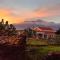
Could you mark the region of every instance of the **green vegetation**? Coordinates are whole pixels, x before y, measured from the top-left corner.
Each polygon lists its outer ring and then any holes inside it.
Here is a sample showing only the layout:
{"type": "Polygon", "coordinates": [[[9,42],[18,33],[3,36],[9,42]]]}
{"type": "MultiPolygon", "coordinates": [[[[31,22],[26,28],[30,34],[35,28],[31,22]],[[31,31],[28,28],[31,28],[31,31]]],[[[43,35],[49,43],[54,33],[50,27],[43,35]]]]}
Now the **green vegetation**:
{"type": "Polygon", "coordinates": [[[34,47],[30,46],[32,47],[27,48],[31,50],[28,52],[29,59],[34,60],[42,60],[44,57],[48,55],[48,53],[54,52],[55,53],[60,52],[60,46],[46,46],[34,47]]]}
{"type": "Polygon", "coordinates": [[[60,45],[60,35],[56,35],[56,36],[55,40],[56,44],[60,45]]]}
{"type": "Polygon", "coordinates": [[[16,28],[12,25],[14,24],[8,24],[8,22],[7,20],[4,24],[4,19],[2,19],[2,21],[0,23],[0,36],[3,35],[7,36],[6,35],[8,36],[9,34],[9,36],[14,35],[16,35],[16,28]]]}
{"type": "Polygon", "coordinates": [[[31,37],[36,36],[36,32],[30,28],[24,30],[27,34],[28,37],[31,37]]]}
{"type": "Polygon", "coordinates": [[[41,51],[40,52],[46,53],[47,51],[47,53],[51,51],[54,52],[59,52],[60,50],[60,46],[44,46],[46,47],[37,48],[41,51]]]}
{"type": "Polygon", "coordinates": [[[27,42],[28,45],[48,45],[48,41],[47,40],[39,39],[40,40],[36,39],[29,39],[27,42]]]}
{"type": "MultiPolygon", "coordinates": [[[[60,51],[60,46],[58,45],[59,42],[57,41],[60,41],[60,36],[56,36],[56,40],[54,41],[58,44],[57,45],[51,45],[47,42],[49,42],[49,40],[43,39],[32,39],[32,38],[27,41],[28,47],[28,56],[30,60],[41,60],[49,54],[52,53],[59,53],[60,51]]],[[[51,43],[51,42],[50,41],[50,43],[51,43]]]]}
{"type": "Polygon", "coordinates": [[[56,32],[57,35],[60,35],[60,27],[56,32]]]}

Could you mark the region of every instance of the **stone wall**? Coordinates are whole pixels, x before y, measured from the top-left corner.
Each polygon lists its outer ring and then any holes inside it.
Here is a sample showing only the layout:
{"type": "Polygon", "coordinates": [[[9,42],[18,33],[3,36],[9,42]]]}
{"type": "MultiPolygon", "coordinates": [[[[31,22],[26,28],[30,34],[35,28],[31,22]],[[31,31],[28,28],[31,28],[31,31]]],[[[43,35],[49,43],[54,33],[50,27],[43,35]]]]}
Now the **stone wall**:
{"type": "Polygon", "coordinates": [[[10,45],[14,44],[18,44],[19,39],[18,36],[0,36],[0,44],[6,44],[4,43],[8,44],[12,44],[10,45]]]}

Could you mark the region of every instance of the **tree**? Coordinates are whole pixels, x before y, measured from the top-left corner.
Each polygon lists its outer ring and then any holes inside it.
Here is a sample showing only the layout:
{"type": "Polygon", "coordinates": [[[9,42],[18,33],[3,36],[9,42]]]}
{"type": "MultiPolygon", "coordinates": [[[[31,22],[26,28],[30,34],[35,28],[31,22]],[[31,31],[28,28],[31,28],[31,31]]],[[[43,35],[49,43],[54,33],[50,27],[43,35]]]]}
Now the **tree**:
{"type": "Polygon", "coordinates": [[[30,28],[26,29],[25,28],[25,32],[26,32],[28,37],[32,37],[32,29],[30,28]]]}
{"type": "Polygon", "coordinates": [[[56,36],[55,40],[57,44],[60,44],[60,27],[56,32],[57,35],[56,36]]]}
{"type": "Polygon", "coordinates": [[[9,30],[9,25],[7,20],[4,25],[5,27],[4,26],[5,33],[3,34],[8,35],[10,34],[8,34],[9,30]]]}
{"type": "Polygon", "coordinates": [[[33,36],[36,36],[36,31],[32,30],[33,34],[32,32],[33,36]]]}
{"type": "Polygon", "coordinates": [[[60,27],[56,32],[57,35],[60,35],[60,27]]]}
{"type": "Polygon", "coordinates": [[[0,22],[0,30],[4,30],[4,26],[5,27],[3,23],[4,22],[0,22]]]}
{"type": "Polygon", "coordinates": [[[34,29],[29,28],[24,30],[26,32],[28,37],[36,36],[36,31],[32,30],[34,29]]]}
{"type": "Polygon", "coordinates": [[[3,19],[1,23],[0,21],[0,35],[3,35],[4,33],[5,25],[4,27],[3,21],[3,19]]]}
{"type": "Polygon", "coordinates": [[[1,23],[4,24],[4,19],[2,19],[1,23]]]}
{"type": "Polygon", "coordinates": [[[14,24],[10,24],[9,31],[9,35],[16,35],[16,28],[12,25],[14,24]]]}

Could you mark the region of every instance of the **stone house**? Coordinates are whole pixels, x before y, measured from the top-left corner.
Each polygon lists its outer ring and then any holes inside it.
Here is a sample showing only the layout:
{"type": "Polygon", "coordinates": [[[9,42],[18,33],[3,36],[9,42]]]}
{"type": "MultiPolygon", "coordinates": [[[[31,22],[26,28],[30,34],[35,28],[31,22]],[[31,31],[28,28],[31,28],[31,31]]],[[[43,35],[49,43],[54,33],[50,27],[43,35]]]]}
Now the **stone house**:
{"type": "Polygon", "coordinates": [[[35,31],[36,31],[36,36],[37,38],[41,38],[46,39],[55,38],[55,33],[56,31],[51,28],[47,27],[36,27],[32,29],[35,31]]]}

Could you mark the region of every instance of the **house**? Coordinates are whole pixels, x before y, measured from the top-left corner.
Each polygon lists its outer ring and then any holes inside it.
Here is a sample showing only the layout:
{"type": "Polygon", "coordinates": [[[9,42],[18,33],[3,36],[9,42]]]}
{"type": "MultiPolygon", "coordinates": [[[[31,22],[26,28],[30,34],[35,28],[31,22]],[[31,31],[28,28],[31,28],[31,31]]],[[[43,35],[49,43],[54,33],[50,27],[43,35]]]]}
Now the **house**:
{"type": "Polygon", "coordinates": [[[36,27],[32,29],[35,31],[36,31],[36,37],[41,38],[49,39],[50,38],[55,38],[55,33],[56,31],[51,28],[47,27],[36,27]]]}

